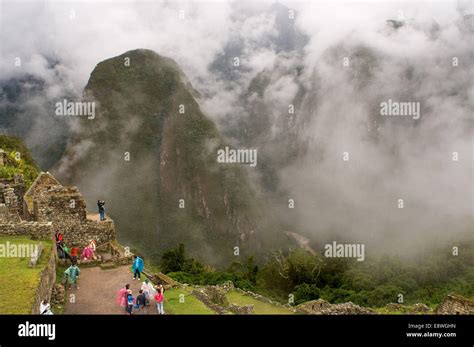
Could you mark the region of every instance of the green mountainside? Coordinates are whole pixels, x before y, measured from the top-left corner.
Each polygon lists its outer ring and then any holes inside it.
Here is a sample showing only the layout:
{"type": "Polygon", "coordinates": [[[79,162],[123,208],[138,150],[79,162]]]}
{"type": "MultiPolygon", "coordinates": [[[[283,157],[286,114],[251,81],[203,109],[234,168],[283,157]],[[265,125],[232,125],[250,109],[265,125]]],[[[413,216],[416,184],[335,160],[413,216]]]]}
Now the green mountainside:
{"type": "Polygon", "coordinates": [[[252,187],[246,167],[236,164],[217,164],[217,150],[227,145],[212,121],[202,113],[194,97],[195,92],[175,62],[146,49],[131,51],[99,63],[92,73],[84,92],[84,100],[96,101],[96,115],[94,119],[81,118],[63,159],[57,170],[59,178],[68,183],[78,185],[93,207],[98,198],[106,200],[106,207],[115,221],[121,241],[157,257],[165,250],[184,243],[192,256],[215,265],[225,262],[235,256],[235,247],[239,247],[239,254],[245,256],[286,243],[286,237],[279,232],[256,189],[252,187]]]}

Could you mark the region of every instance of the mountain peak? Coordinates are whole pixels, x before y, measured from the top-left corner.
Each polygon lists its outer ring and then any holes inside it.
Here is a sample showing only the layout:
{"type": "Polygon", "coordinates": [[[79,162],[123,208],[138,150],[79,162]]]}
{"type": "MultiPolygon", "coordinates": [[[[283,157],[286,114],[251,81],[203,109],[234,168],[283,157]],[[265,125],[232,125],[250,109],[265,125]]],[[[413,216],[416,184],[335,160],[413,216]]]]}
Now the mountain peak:
{"type": "Polygon", "coordinates": [[[92,73],[84,92],[85,97],[97,103],[96,116],[93,120],[82,118],[67,153],[58,171],[67,173],[60,178],[66,182],[73,182],[88,196],[108,201],[111,208],[110,213],[116,223],[119,237],[151,254],[175,247],[183,240],[193,256],[214,264],[230,258],[235,246],[239,245],[241,254],[251,254],[257,248],[262,247],[259,233],[265,215],[245,169],[241,166],[218,163],[216,154],[225,144],[214,123],[202,113],[183,74],[174,61],[149,50],[140,49],[127,52],[99,63],[92,73]]]}

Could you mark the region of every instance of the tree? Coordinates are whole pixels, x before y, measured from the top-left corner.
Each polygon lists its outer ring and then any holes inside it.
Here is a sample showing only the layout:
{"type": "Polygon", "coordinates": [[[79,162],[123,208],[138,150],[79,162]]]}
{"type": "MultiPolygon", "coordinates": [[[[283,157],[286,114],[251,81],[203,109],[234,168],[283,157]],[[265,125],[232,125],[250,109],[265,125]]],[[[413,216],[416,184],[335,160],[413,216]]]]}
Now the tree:
{"type": "Polygon", "coordinates": [[[180,244],[176,249],[172,249],[164,253],[162,257],[161,265],[163,273],[174,272],[185,271],[186,260],[185,253],[185,249],[184,244],[180,244]]]}

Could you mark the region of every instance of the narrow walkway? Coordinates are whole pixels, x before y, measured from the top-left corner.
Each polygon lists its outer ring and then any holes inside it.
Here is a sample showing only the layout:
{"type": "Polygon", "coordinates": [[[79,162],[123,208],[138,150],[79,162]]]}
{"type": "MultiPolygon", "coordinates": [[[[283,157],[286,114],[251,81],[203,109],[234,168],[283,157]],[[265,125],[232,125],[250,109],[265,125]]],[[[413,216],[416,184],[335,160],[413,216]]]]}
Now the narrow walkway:
{"type": "MultiPolygon", "coordinates": [[[[93,221],[100,222],[100,217],[99,213],[89,212],[88,212],[86,216],[87,218],[88,219],[93,221]]],[[[105,216],[105,221],[110,220],[110,219],[106,213],[105,216]]]]}
{"type": "MultiPolygon", "coordinates": [[[[125,309],[115,303],[116,296],[119,289],[123,287],[128,283],[133,292],[133,296],[136,297],[141,286],[141,282],[136,280],[132,280],[133,275],[130,270],[131,266],[128,265],[102,271],[101,267],[82,268],[78,283],[79,289],[72,288],[66,292],[66,304],[64,314],[125,314],[125,309]],[[75,303],[71,303],[69,299],[70,294],[75,294],[75,303]]],[[[157,314],[156,308],[152,299],[151,306],[147,307],[148,314],[157,314]]],[[[133,314],[140,314],[135,309],[133,314]]],[[[142,282],[145,278],[142,274],[142,282]]]]}

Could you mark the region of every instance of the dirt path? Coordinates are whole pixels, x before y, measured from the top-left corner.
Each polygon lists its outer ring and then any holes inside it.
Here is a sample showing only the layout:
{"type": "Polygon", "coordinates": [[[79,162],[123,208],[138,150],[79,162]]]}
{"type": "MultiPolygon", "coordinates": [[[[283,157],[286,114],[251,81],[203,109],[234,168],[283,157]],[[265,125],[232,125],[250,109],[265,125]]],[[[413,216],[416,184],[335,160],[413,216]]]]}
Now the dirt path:
{"type": "MultiPolygon", "coordinates": [[[[66,296],[66,304],[64,314],[125,314],[125,308],[115,304],[116,295],[118,290],[128,283],[133,292],[135,298],[141,286],[141,282],[136,280],[132,280],[133,275],[130,270],[131,266],[127,265],[113,269],[103,270],[99,267],[86,268],[82,268],[80,276],[78,281],[79,289],[72,289],[67,291],[66,296]],[[75,303],[71,303],[69,299],[70,294],[75,294],[75,303]]],[[[147,308],[148,314],[157,314],[153,299],[151,305],[147,308]]],[[[135,309],[133,314],[140,314],[135,309]]],[[[146,278],[142,274],[142,281],[146,278]]]]}

